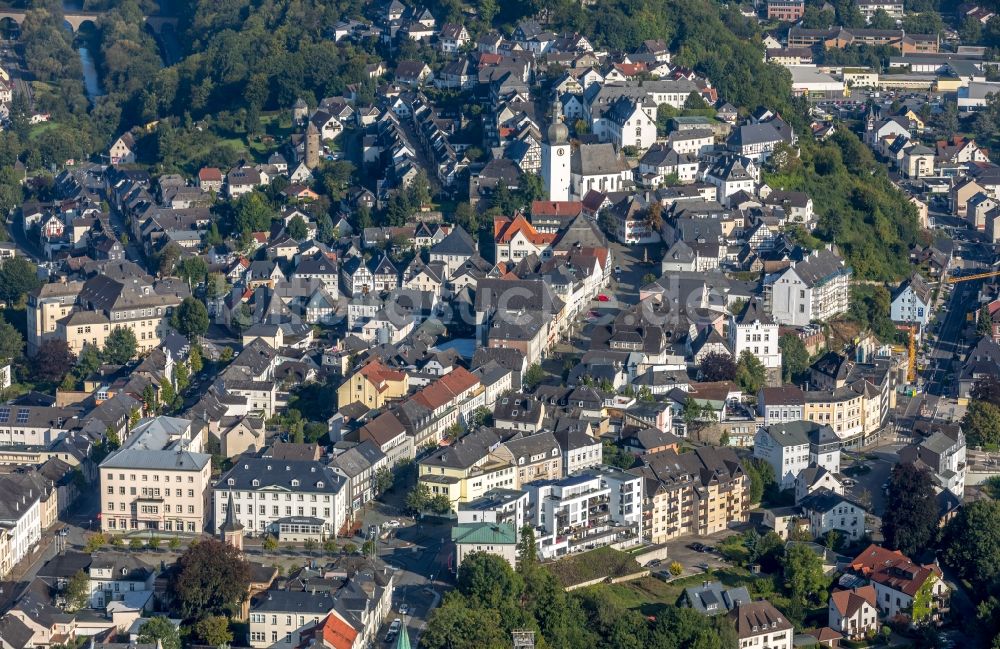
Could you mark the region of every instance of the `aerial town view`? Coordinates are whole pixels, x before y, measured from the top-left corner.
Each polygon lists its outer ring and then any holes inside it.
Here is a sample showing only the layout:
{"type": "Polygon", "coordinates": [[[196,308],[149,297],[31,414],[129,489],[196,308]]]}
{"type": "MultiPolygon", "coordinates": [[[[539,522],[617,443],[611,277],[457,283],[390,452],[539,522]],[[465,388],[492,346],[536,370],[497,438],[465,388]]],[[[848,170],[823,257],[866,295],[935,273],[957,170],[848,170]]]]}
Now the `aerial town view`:
{"type": "Polygon", "coordinates": [[[0,0],[0,649],[1000,649],[1000,0],[0,0]]]}

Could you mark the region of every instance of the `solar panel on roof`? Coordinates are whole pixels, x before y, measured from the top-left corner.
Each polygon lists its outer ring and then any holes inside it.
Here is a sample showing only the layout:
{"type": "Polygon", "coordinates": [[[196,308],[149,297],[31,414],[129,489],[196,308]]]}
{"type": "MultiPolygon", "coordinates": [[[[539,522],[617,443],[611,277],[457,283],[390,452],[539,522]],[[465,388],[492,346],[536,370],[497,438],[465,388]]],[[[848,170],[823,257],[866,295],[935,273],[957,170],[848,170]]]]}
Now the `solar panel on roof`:
{"type": "Polygon", "coordinates": [[[29,410],[26,408],[19,408],[17,415],[17,423],[27,423],[29,415],[29,410]]]}
{"type": "Polygon", "coordinates": [[[10,411],[10,407],[0,407],[0,423],[6,423],[9,421],[10,411]]]}

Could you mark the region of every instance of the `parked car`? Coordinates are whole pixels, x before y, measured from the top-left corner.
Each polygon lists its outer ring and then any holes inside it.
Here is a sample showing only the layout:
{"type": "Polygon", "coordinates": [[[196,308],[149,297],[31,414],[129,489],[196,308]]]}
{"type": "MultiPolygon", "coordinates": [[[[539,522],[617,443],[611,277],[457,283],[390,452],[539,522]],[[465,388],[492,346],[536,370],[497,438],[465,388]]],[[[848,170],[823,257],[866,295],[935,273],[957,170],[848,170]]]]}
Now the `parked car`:
{"type": "Polygon", "coordinates": [[[405,615],[408,613],[409,609],[408,605],[405,603],[400,603],[397,610],[401,615],[405,615]]]}
{"type": "Polygon", "coordinates": [[[702,552],[705,546],[701,543],[696,542],[687,545],[686,547],[697,552],[702,552]]]}
{"type": "Polygon", "coordinates": [[[385,638],[385,642],[391,642],[395,639],[399,632],[402,626],[402,622],[400,618],[395,618],[391,624],[389,629],[386,634],[385,638]]]}
{"type": "Polygon", "coordinates": [[[600,302],[607,302],[610,300],[609,296],[608,296],[604,294],[599,294],[596,299],[600,302]]]}
{"type": "Polygon", "coordinates": [[[385,523],[386,528],[387,527],[391,527],[393,528],[398,527],[401,525],[399,521],[394,519],[385,523]]]}

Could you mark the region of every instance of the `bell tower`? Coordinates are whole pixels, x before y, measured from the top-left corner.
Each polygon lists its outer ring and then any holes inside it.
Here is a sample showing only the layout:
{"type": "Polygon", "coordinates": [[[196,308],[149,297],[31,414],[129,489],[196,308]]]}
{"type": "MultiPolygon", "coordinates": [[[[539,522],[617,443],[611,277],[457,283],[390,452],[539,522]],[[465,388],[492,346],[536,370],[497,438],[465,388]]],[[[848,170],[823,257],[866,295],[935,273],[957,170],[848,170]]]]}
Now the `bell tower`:
{"type": "Polygon", "coordinates": [[[562,121],[560,104],[557,96],[553,101],[551,113],[551,122],[547,130],[542,144],[541,167],[541,175],[546,192],[550,201],[569,201],[571,179],[570,174],[570,160],[571,150],[568,140],[568,129],[562,121]]]}

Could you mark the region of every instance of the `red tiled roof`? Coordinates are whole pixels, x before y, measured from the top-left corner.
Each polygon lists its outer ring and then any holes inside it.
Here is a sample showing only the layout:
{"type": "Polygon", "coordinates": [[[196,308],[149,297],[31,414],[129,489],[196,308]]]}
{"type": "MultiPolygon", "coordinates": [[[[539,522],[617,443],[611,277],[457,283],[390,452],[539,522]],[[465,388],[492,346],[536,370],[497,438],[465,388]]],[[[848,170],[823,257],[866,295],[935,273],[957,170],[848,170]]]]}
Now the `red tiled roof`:
{"type": "Polygon", "coordinates": [[[201,181],[222,181],[222,173],[220,169],[213,167],[205,167],[200,170],[198,176],[201,181]]]}
{"type": "Polygon", "coordinates": [[[898,551],[894,551],[872,544],[854,559],[850,568],[874,582],[882,584],[894,590],[913,596],[931,576],[940,577],[941,569],[934,565],[920,566],[898,551]]]}
{"type": "Polygon", "coordinates": [[[582,201],[533,201],[531,205],[531,214],[535,216],[564,216],[568,217],[577,215],[582,211],[583,207],[582,201]]]}
{"type": "Polygon", "coordinates": [[[385,391],[388,387],[387,382],[397,382],[405,380],[406,376],[404,372],[390,369],[377,359],[373,359],[357,372],[363,376],[380,392],[385,391]]]}
{"type": "Polygon", "coordinates": [[[519,232],[523,234],[527,240],[536,245],[552,244],[556,235],[552,233],[540,233],[521,215],[517,215],[513,220],[503,216],[494,217],[494,234],[496,243],[509,243],[519,232]]]}
{"type": "Polygon", "coordinates": [[[317,634],[322,640],[326,646],[335,649],[351,649],[355,640],[358,635],[358,631],[338,617],[331,613],[317,626],[317,634]]]}
{"type": "Polygon", "coordinates": [[[872,608],[876,607],[876,593],[873,585],[867,585],[862,587],[851,590],[844,590],[835,592],[831,595],[831,599],[838,612],[844,617],[852,617],[857,611],[861,609],[864,603],[868,603],[872,608]]]}

